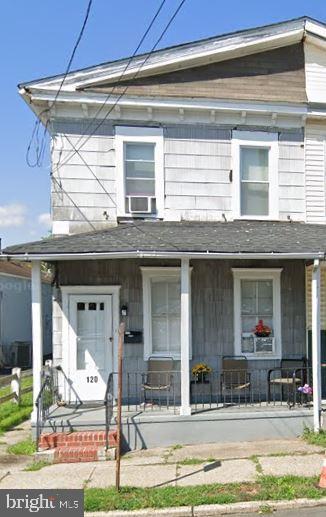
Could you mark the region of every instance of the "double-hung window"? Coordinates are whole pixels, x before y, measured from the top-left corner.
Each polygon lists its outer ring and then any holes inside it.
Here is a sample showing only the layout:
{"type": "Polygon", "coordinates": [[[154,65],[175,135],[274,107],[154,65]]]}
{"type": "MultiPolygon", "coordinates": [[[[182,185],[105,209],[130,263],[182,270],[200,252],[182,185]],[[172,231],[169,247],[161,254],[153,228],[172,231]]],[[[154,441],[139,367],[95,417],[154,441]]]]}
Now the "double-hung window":
{"type": "Polygon", "coordinates": [[[281,347],[280,282],[281,269],[233,269],[234,281],[234,327],[235,351],[236,355],[243,355],[254,358],[268,357],[273,358],[280,356],[281,347]]]}
{"type": "Polygon", "coordinates": [[[141,213],[156,213],[155,188],[155,144],[149,143],[126,142],[124,152],[124,168],[126,213],[130,213],[134,212],[141,213]]]}
{"type": "Polygon", "coordinates": [[[234,178],[234,209],[235,217],[264,219],[269,218],[275,219],[278,218],[278,196],[277,187],[278,183],[277,179],[278,175],[278,138],[276,133],[233,131],[232,151],[234,178]]]}
{"type": "Polygon", "coordinates": [[[164,203],[163,130],[160,128],[116,126],[116,151],[117,191],[117,216],[142,217],[163,217],[164,203]]]}
{"type": "Polygon", "coordinates": [[[142,267],[143,287],[144,332],[144,355],[146,360],[151,356],[172,357],[180,360],[181,334],[181,289],[180,268],[170,268],[164,267],[160,268],[142,267]]]}

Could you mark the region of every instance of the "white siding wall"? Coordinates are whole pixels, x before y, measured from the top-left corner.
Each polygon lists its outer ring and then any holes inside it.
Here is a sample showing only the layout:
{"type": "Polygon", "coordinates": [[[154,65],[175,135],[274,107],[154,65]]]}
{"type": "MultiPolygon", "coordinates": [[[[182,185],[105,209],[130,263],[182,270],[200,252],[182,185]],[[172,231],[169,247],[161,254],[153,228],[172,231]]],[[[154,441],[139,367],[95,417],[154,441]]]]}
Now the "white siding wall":
{"type": "Polygon", "coordinates": [[[280,219],[286,219],[289,215],[293,221],[305,221],[305,173],[303,136],[300,134],[288,135],[284,133],[280,135],[279,148],[279,215],[280,219]]]}
{"type": "Polygon", "coordinates": [[[319,102],[324,103],[326,96],[326,54],[325,49],[321,48],[310,43],[305,43],[304,47],[305,55],[306,90],[308,101],[317,103],[319,102]]]}
{"type": "Polygon", "coordinates": [[[306,129],[305,146],[306,189],[306,201],[307,223],[326,223],[325,214],[325,150],[326,128],[324,124],[307,123],[306,129]]]}
{"type": "Polygon", "coordinates": [[[102,212],[106,211],[111,221],[115,220],[116,216],[115,167],[115,158],[113,129],[111,125],[105,125],[101,129],[102,134],[95,135],[90,138],[83,137],[83,125],[77,122],[73,123],[59,123],[53,130],[57,133],[52,142],[52,159],[54,176],[68,195],[63,192],[56,182],[52,182],[52,212],[54,221],[70,221],[70,232],[81,230],[92,230],[74,204],[75,203],[90,221],[97,227],[107,223],[102,212]],[[78,154],[72,151],[72,145],[78,148],[84,143],[78,154]]]}
{"type": "Polygon", "coordinates": [[[231,192],[232,193],[229,177],[231,166],[231,131],[200,127],[195,128],[181,127],[166,127],[164,143],[165,159],[165,195],[166,219],[173,220],[183,219],[200,220],[221,220],[223,212],[229,219],[232,214],[231,192]]]}
{"type": "MultiPolygon", "coordinates": [[[[232,169],[231,148],[232,130],[206,125],[168,125],[164,126],[165,219],[170,220],[221,220],[224,213],[228,220],[233,219],[232,204],[232,185],[230,181],[230,170],[232,169]]],[[[52,206],[53,220],[68,222],[70,232],[90,230],[90,226],[83,217],[80,210],[95,227],[107,226],[116,222],[116,181],[114,127],[109,123],[101,126],[101,133],[91,137],[80,150],[80,156],[72,151],[72,144],[78,147],[80,143],[80,137],[87,126],[86,121],[58,122],[53,129],[54,133],[52,154],[54,175],[66,193],[53,181],[52,186],[52,206]],[[104,211],[108,216],[108,222],[104,216],[104,211]],[[74,206],[73,202],[79,207],[80,211],[74,206]],[[64,163],[69,157],[69,163],[64,163]]],[[[289,215],[293,220],[306,221],[306,208],[310,207],[310,213],[315,213],[320,204],[317,200],[311,178],[305,181],[303,136],[301,131],[287,132],[283,130],[279,134],[279,218],[286,219],[289,215]]],[[[306,160],[311,152],[309,147],[306,151],[306,160]]],[[[315,171],[311,165],[311,174],[315,171]]]]}

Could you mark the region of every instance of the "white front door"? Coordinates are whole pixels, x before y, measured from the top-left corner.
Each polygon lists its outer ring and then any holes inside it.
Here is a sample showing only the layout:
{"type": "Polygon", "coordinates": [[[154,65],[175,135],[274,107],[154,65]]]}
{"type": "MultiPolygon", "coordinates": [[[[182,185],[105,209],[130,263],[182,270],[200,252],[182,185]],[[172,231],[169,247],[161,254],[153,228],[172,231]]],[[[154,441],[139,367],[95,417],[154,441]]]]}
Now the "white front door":
{"type": "Polygon", "coordinates": [[[84,295],[69,295],[69,376],[71,383],[71,395],[72,399],[78,398],[83,401],[91,401],[104,400],[106,386],[109,375],[113,370],[112,310],[112,295],[84,295]]]}

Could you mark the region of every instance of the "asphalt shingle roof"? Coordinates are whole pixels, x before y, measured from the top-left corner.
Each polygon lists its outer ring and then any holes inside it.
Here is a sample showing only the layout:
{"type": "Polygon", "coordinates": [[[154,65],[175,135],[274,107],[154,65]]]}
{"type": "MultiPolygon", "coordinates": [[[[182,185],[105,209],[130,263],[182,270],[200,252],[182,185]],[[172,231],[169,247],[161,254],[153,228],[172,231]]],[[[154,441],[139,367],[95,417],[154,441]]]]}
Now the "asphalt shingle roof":
{"type": "Polygon", "coordinates": [[[242,221],[228,222],[149,222],[127,223],[101,230],[61,237],[56,237],[34,242],[7,247],[2,253],[10,255],[19,255],[23,254],[36,255],[94,253],[135,252],[139,251],[148,252],[203,252],[232,253],[308,253],[319,254],[326,253],[326,225],[316,225],[292,222],[255,221],[242,221]]]}

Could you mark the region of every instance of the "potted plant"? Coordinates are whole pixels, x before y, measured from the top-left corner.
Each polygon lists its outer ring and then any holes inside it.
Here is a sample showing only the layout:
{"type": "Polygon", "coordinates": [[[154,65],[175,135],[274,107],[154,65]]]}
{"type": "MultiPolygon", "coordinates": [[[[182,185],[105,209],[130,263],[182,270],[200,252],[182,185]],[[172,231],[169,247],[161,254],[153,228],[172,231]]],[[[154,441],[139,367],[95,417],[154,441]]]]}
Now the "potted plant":
{"type": "Polygon", "coordinates": [[[258,322],[258,324],[254,327],[253,331],[256,337],[269,337],[271,333],[271,328],[268,326],[264,324],[262,319],[261,318],[258,322]]]}
{"type": "Polygon", "coordinates": [[[203,383],[208,382],[207,379],[207,375],[212,372],[212,368],[205,363],[197,363],[192,369],[192,374],[195,378],[195,381],[199,383],[203,383]]]}

